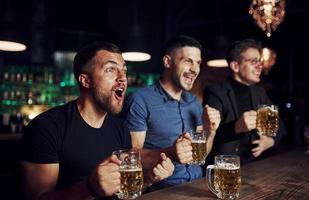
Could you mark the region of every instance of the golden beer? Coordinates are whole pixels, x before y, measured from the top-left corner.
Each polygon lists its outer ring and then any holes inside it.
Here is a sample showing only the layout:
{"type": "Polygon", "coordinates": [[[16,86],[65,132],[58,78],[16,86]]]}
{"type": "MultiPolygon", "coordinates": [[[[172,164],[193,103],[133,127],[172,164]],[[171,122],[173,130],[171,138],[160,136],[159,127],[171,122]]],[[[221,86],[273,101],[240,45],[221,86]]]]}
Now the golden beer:
{"type": "Polygon", "coordinates": [[[239,167],[233,166],[229,165],[231,166],[223,167],[215,167],[214,172],[214,182],[215,190],[218,191],[219,195],[223,199],[234,199],[239,196],[241,182],[240,169],[239,167]]]}
{"type": "Polygon", "coordinates": [[[279,128],[279,114],[278,110],[276,106],[266,106],[264,105],[260,107],[257,112],[257,123],[256,125],[259,133],[263,135],[270,136],[276,136],[276,134],[279,128]]]}
{"type": "Polygon", "coordinates": [[[236,155],[216,155],[214,165],[208,165],[206,171],[206,177],[209,189],[220,199],[235,199],[239,197],[241,181],[240,164],[240,157],[236,155]],[[214,170],[214,173],[211,172],[214,170]]]}
{"type": "Polygon", "coordinates": [[[141,195],[142,188],[143,184],[143,172],[141,168],[138,168],[134,169],[120,169],[121,179],[121,183],[119,193],[119,198],[124,199],[132,199],[137,197],[141,195]]]}
{"type": "Polygon", "coordinates": [[[133,199],[141,195],[142,188],[143,184],[143,174],[141,160],[140,151],[137,149],[131,149],[129,150],[122,150],[114,151],[113,154],[117,156],[117,157],[121,162],[119,170],[121,176],[120,177],[120,181],[121,181],[119,190],[116,194],[119,199],[133,199]]]}
{"type": "Polygon", "coordinates": [[[191,146],[192,145],[193,160],[192,164],[196,164],[201,165],[205,164],[205,160],[207,155],[207,151],[206,140],[192,140],[191,146]]]}

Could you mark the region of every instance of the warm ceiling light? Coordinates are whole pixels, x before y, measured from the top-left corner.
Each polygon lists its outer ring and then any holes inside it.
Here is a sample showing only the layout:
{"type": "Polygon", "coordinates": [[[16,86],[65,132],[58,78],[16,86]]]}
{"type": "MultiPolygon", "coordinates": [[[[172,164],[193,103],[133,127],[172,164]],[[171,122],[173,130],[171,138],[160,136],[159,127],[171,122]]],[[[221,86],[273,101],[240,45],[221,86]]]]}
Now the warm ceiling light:
{"type": "Polygon", "coordinates": [[[150,59],[151,59],[151,55],[149,53],[149,47],[147,44],[148,40],[146,36],[143,32],[143,28],[140,25],[138,21],[139,15],[139,3],[141,3],[137,0],[133,0],[131,6],[132,4],[132,12],[133,22],[128,33],[128,37],[126,37],[125,44],[122,49],[123,52],[122,55],[125,61],[139,62],[146,61],[150,59]]]}
{"type": "Polygon", "coordinates": [[[277,55],[276,55],[275,51],[269,48],[266,48],[266,47],[262,49],[262,58],[263,72],[266,74],[268,74],[274,64],[275,64],[277,55]]]}
{"type": "Polygon", "coordinates": [[[25,33],[20,30],[20,27],[15,16],[16,14],[15,10],[12,6],[17,2],[13,2],[10,0],[5,0],[3,5],[1,4],[3,7],[3,10],[1,6],[1,14],[0,23],[1,27],[0,32],[0,51],[2,51],[17,52],[26,50],[25,40],[25,33]]]}
{"type": "Polygon", "coordinates": [[[214,60],[209,60],[207,63],[208,66],[211,67],[228,67],[228,63],[227,63],[226,59],[212,59],[214,60]]]}
{"type": "Polygon", "coordinates": [[[10,41],[0,40],[0,50],[3,51],[17,52],[26,50],[26,46],[24,44],[16,42],[10,41]]]}
{"type": "Polygon", "coordinates": [[[150,54],[142,52],[126,52],[122,53],[122,55],[124,59],[124,60],[129,61],[137,62],[146,61],[150,59],[151,58],[150,54]]]}
{"type": "Polygon", "coordinates": [[[285,15],[285,0],[253,0],[250,6],[249,13],[252,15],[255,20],[257,25],[264,31],[265,31],[267,36],[270,37],[272,33],[272,31],[275,31],[280,23],[282,22],[285,15]]]}
{"type": "Polygon", "coordinates": [[[213,40],[214,41],[213,43],[208,50],[208,52],[206,56],[208,58],[207,65],[210,67],[228,67],[228,64],[226,59],[226,52],[229,46],[229,39],[226,35],[222,34],[218,34],[213,40]]]}

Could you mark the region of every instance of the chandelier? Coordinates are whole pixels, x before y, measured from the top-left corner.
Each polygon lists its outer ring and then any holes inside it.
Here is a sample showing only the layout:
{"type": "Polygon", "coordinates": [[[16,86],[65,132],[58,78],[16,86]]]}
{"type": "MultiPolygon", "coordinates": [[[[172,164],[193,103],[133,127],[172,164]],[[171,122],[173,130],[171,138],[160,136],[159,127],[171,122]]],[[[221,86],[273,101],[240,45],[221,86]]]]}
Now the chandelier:
{"type": "Polygon", "coordinates": [[[272,31],[275,31],[279,24],[282,22],[285,15],[285,0],[253,0],[250,6],[249,12],[253,17],[255,20],[257,25],[264,31],[265,31],[267,36],[270,37],[272,33],[272,31]]]}

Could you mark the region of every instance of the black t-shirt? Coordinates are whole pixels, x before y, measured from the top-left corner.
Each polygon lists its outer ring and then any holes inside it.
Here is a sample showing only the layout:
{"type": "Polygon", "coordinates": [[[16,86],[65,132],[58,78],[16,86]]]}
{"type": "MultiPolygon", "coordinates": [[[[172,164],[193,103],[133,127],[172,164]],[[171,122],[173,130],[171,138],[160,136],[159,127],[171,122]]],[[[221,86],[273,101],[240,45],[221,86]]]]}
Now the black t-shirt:
{"type": "Polygon", "coordinates": [[[245,112],[253,109],[252,103],[251,100],[251,91],[250,86],[245,85],[239,82],[232,79],[231,84],[235,94],[236,102],[239,116],[240,116],[245,112]]]}
{"type": "Polygon", "coordinates": [[[21,160],[24,160],[36,163],[59,163],[59,176],[57,184],[58,189],[66,188],[84,179],[91,174],[96,165],[111,155],[112,151],[122,149],[126,149],[131,148],[131,141],[129,131],[121,119],[108,113],[101,128],[94,128],[88,125],[82,118],[77,108],[76,100],[62,106],[56,107],[40,115],[31,121],[25,130],[22,140],[21,160]]]}

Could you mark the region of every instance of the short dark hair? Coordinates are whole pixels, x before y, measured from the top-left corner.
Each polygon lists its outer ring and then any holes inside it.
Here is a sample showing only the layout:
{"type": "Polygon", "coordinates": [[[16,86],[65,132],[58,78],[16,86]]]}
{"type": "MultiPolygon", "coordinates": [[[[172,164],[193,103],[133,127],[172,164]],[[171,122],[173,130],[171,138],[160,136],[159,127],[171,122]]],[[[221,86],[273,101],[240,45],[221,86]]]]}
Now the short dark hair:
{"type": "Polygon", "coordinates": [[[174,50],[180,48],[186,47],[186,46],[199,48],[201,52],[202,50],[202,45],[195,39],[191,37],[184,35],[180,35],[173,38],[168,41],[167,42],[164,48],[164,52],[163,50],[164,56],[165,54],[169,54],[174,50]]]}
{"type": "Polygon", "coordinates": [[[239,41],[235,41],[228,49],[227,52],[227,56],[226,58],[228,63],[232,62],[233,61],[237,61],[241,60],[241,54],[247,50],[247,49],[252,48],[256,49],[261,52],[262,48],[262,47],[261,43],[253,39],[250,38],[239,41]]]}
{"type": "Polygon", "coordinates": [[[119,47],[114,44],[105,42],[97,41],[87,45],[81,49],[80,50],[76,55],[74,59],[74,66],[73,64],[74,76],[79,84],[78,79],[79,75],[83,73],[87,73],[91,72],[92,68],[89,65],[97,52],[101,50],[105,50],[110,52],[117,53],[121,54],[119,47]]]}

